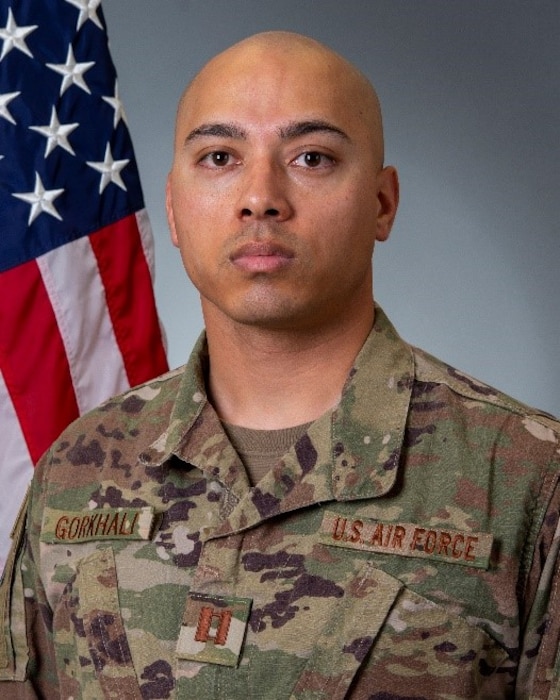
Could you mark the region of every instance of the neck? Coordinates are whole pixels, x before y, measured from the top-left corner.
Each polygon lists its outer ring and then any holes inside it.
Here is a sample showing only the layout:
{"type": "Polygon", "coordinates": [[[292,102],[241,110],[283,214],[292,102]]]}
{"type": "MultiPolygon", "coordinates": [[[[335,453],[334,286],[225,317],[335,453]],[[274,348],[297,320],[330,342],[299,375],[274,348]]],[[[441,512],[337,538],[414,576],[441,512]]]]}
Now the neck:
{"type": "Polygon", "coordinates": [[[313,421],[338,404],[342,390],[354,361],[373,325],[373,300],[366,314],[363,309],[357,318],[350,318],[329,327],[302,332],[264,329],[240,324],[205,313],[210,363],[208,390],[214,407],[223,422],[254,429],[281,429],[313,421]]]}

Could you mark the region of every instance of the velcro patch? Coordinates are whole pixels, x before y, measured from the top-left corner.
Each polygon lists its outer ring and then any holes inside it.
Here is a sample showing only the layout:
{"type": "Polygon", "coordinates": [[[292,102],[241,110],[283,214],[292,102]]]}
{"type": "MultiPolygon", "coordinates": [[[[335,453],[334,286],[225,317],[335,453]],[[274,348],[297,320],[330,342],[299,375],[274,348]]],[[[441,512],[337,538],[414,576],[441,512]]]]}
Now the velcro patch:
{"type": "Polygon", "coordinates": [[[449,528],[424,527],[413,523],[397,523],[365,518],[349,518],[327,510],[323,518],[320,531],[320,541],[327,545],[401,556],[427,558],[467,566],[488,569],[494,536],[487,533],[461,531],[449,528]]]}
{"type": "Polygon", "coordinates": [[[238,663],[243,643],[252,602],[249,598],[228,597],[191,592],[188,595],[176,651],[178,658],[193,661],[235,667],[238,663]]]}
{"type": "Polygon", "coordinates": [[[66,511],[47,508],[44,515],[40,540],[46,543],[63,543],[70,544],[108,539],[115,540],[150,540],[155,520],[154,508],[150,507],[141,508],[103,508],[86,511],[66,511]]]}

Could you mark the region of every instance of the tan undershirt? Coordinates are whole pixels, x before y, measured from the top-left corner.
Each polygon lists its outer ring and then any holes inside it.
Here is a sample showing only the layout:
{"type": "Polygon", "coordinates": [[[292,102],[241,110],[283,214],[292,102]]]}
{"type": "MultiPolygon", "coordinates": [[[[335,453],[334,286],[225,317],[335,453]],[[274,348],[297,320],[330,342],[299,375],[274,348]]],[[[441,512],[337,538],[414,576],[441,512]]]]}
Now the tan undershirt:
{"type": "Polygon", "coordinates": [[[257,484],[261,479],[289,450],[306,431],[311,423],[278,430],[259,430],[226,424],[222,424],[225,431],[247,470],[251,485],[257,484]]]}

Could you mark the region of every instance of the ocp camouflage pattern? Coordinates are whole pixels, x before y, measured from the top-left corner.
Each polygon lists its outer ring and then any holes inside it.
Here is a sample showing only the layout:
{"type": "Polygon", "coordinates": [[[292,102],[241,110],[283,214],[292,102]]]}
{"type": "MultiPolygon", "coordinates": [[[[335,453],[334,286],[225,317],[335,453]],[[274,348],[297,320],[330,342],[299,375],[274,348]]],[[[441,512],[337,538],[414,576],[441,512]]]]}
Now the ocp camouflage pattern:
{"type": "Polygon", "coordinates": [[[26,533],[17,539],[2,588],[4,628],[0,661],[0,698],[88,699],[359,700],[514,698],[541,700],[560,697],[558,647],[560,623],[558,553],[560,426],[553,418],[532,410],[402,342],[379,307],[375,325],[350,374],[339,407],[315,422],[271,471],[253,488],[205,393],[206,344],[202,336],[186,366],[115,398],[73,424],[42,459],[31,488],[26,533]]]}

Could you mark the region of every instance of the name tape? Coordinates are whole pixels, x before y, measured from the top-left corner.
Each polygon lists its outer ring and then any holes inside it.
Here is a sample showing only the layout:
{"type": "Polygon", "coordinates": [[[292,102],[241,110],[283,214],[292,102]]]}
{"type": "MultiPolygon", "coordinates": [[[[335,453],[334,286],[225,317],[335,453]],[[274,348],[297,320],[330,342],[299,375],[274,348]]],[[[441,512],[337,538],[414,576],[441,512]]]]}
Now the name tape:
{"type": "Polygon", "coordinates": [[[154,510],[151,506],[140,508],[104,508],[78,512],[51,509],[47,508],[44,515],[40,540],[46,543],[76,543],[106,539],[149,540],[152,534],[155,518],[154,510]]]}
{"type": "Polygon", "coordinates": [[[434,559],[449,563],[488,569],[494,536],[487,533],[469,532],[452,529],[425,527],[412,523],[397,523],[365,518],[350,518],[328,511],[324,515],[320,531],[320,541],[328,545],[402,556],[434,559]]]}

